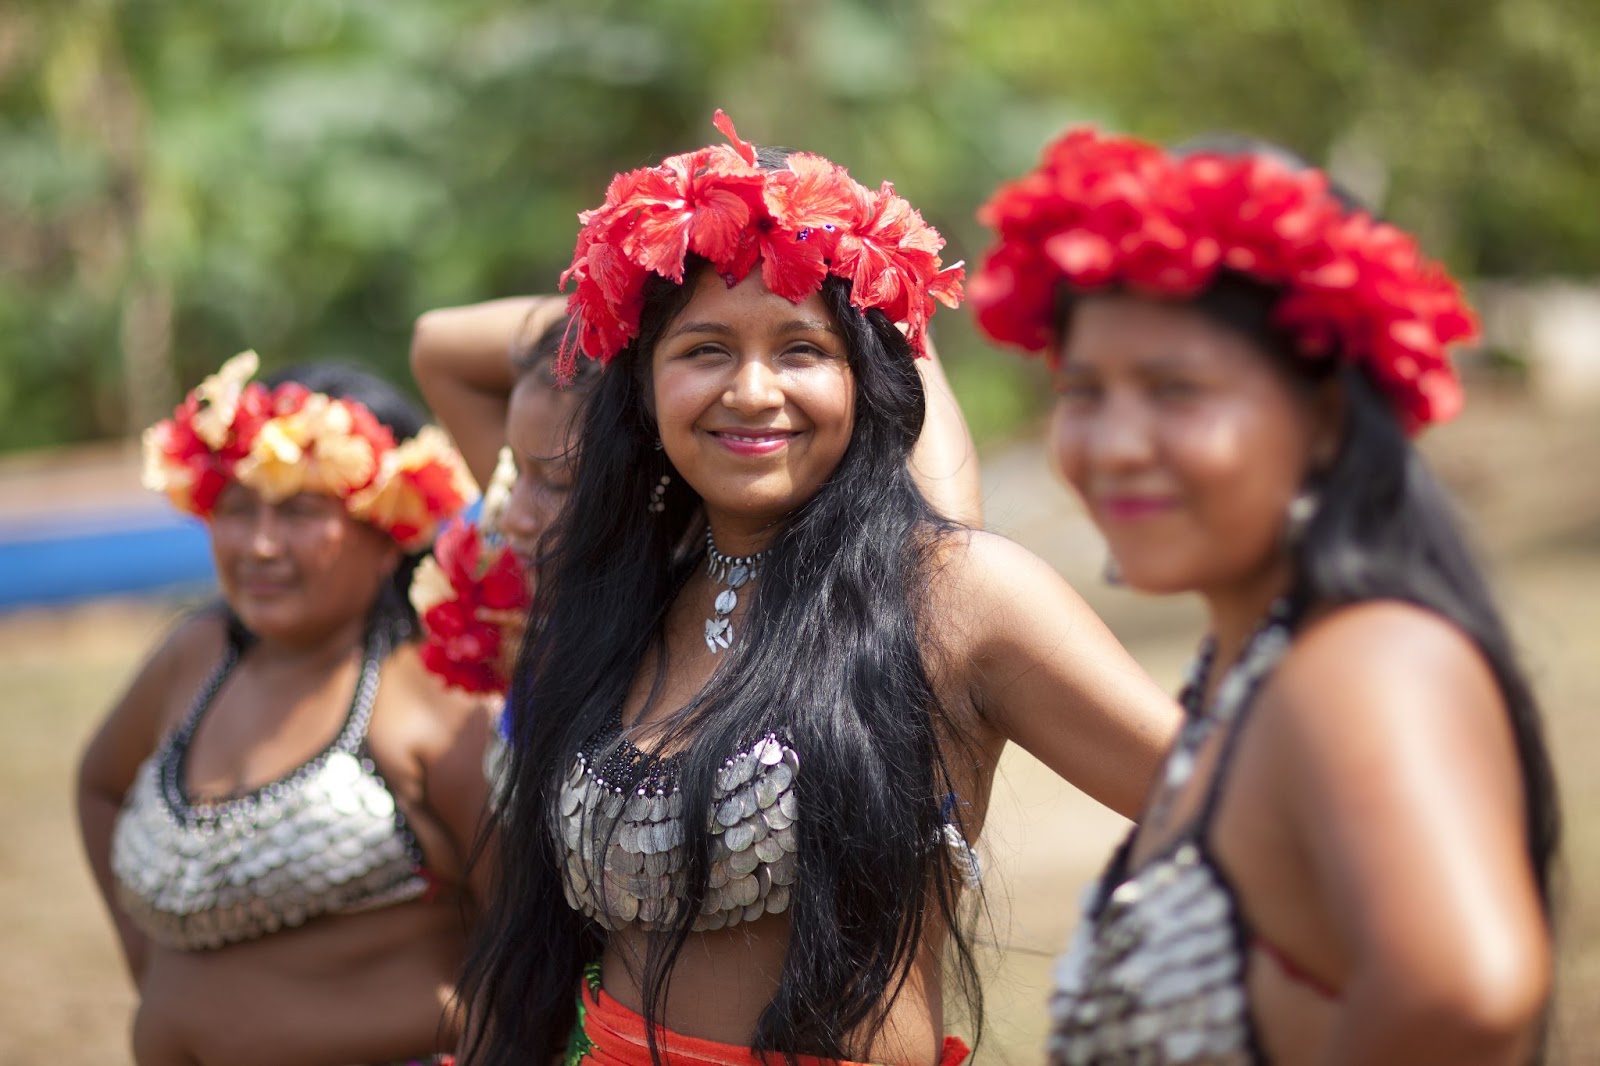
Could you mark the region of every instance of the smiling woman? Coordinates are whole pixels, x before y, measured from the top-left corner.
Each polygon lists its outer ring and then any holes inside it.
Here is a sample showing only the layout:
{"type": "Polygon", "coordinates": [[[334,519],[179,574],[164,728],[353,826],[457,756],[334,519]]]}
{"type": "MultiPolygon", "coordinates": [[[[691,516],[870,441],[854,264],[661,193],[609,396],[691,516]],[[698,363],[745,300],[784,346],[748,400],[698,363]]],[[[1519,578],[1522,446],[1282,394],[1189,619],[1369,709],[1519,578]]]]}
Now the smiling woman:
{"type": "Polygon", "coordinates": [[[454,1045],[454,1018],[448,1008],[466,936],[463,920],[481,896],[467,862],[486,797],[481,762],[490,727],[487,707],[447,694],[419,663],[405,590],[412,564],[438,523],[464,503],[465,476],[452,452],[397,391],[362,371],[320,364],[259,384],[253,353],[231,361],[146,436],[146,483],[207,520],[223,601],[184,620],[153,654],[104,722],[82,759],[78,794],[84,846],[112,914],[139,997],[132,1047],[140,1066],[210,1062],[281,1064],[359,1063],[430,1057],[454,1045]]]}
{"type": "Polygon", "coordinates": [[[575,351],[607,366],[582,412],[568,501],[545,543],[539,602],[515,680],[499,885],[465,980],[469,1061],[478,1066],[542,1061],[755,1063],[763,1053],[926,1066],[960,1061],[966,1045],[944,1031],[944,958],[955,959],[958,988],[977,991],[961,894],[978,883],[974,852],[1001,747],[1014,739],[1089,793],[1123,812],[1135,807],[1176,722],[1175,710],[1057,575],[1015,546],[947,519],[925,498],[912,469],[930,403],[918,365],[936,301],[959,299],[958,274],[939,263],[942,240],[890,186],[868,191],[832,163],[804,153],[758,152],[717,116],[728,142],[616,178],[604,206],[585,214],[572,269],[575,351]]]}
{"type": "Polygon", "coordinates": [[[1401,231],[1376,219],[1283,149],[1230,137],[1173,151],[1080,128],[1049,145],[1037,170],[999,190],[982,214],[999,234],[974,285],[978,321],[997,339],[1050,355],[1059,394],[1050,440],[1061,469],[1102,530],[1126,581],[1140,592],[1200,594],[1212,625],[1182,697],[1188,718],[1138,826],[1113,859],[1058,970],[1051,1057],[1060,1066],[1124,1063],[1510,1066],[1537,1060],[1551,975],[1550,878],[1560,823],[1538,708],[1500,616],[1443,493],[1408,436],[1459,411],[1463,393],[1448,354],[1475,326],[1456,284],[1401,231]]]}

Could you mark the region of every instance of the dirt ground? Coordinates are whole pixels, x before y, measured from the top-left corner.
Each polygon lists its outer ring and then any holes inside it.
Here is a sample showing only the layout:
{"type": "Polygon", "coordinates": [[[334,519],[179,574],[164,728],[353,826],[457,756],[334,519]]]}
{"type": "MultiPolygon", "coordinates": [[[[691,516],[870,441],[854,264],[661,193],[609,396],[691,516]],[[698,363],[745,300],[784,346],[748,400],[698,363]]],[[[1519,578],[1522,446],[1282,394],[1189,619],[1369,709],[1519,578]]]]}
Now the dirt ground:
{"type": "MultiPolygon", "coordinates": [[[[132,994],[80,853],[71,801],[73,766],[86,736],[148,647],[183,608],[172,601],[111,601],[0,617],[0,913],[0,1066],[124,1064],[132,994]]],[[[1561,968],[1554,1063],[1600,1063],[1600,894],[1588,887],[1600,881],[1600,776],[1591,769],[1600,759],[1600,679],[1593,666],[1600,647],[1600,482],[1592,469],[1600,457],[1600,415],[1536,411],[1519,399],[1478,396],[1467,418],[1436,433],[1427,450],[1462,501],[1490,563],[1546,708],[1569,823],[1560,932],[1561,968]]],[[[1078,897],[1123,829],[1119,820],[1059,781],[1024,754],[1012,750],[1005,759],[985,840],[992,926],[983,929],[989,1024],[980,1060],[996,1064],[1039,1061],[1050,966],[1072,923],[1078,897]]],[[[1172,687],[1200,629],[1193,603],[1146,601],[1099,584],[1102,548],[1050,475],[1036,446],[997,449],[985,464],[990,526],[1026,544],[1067,573],[1157,679],[1172,687]]],[[[0,470],[0,498],[30,497],[37,488],[37,469],[0,470]]]]}

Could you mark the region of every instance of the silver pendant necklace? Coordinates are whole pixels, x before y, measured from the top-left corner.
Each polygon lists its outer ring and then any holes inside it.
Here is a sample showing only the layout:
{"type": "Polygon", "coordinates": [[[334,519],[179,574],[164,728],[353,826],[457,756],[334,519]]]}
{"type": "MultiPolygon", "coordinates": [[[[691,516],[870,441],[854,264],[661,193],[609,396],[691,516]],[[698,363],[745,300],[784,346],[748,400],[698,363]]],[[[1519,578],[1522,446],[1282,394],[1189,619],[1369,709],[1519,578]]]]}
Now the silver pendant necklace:
{"type": "Polygon", "coordinates": [[[725,586],[716,596],[713,606],[713,615],[705,621],[705,638],[708,650],[714,654],[730,646],[734,635],[732,629],[730,617],[738,602],[737,590],[758,576],[765,551],[742,557],[731,557],[719,552],[709,526],[706,533],[708,575],[715,581],[725,586]]]}

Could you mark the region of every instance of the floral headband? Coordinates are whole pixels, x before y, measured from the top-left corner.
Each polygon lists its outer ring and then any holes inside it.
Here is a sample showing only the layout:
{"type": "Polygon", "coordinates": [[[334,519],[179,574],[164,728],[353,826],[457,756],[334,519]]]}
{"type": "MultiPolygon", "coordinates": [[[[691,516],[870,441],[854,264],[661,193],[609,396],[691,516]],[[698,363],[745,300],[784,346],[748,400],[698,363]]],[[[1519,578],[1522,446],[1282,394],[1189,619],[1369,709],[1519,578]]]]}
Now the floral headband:
{"type": "Polygon", "coordinates": [[[1309,359],[1338,354],[1369,369],[1409,431],[1454,417],[1463,403],[1461,385],[1448,357],[1448,345],[1476,336],[1475,316],[1442,266],[1423,257],[1411,236],[1360,211],[1348,212],[1333,195],[1323,172],[1295,169],[1265,156],[1204,152],[1178,158],[1149,143],[1085,129],[1073,129],[1045,149],[1038,169],[1000,188],[978,215],[999,237],[970,286],[977,322],[993,339],[1031,351],[1055,350],[1059,286],[1090,293],[1116,286],[1163,297],[1192,298],[1208,286],[1222,269],[1233,271],[1282,290],[1273,318],[1309,359]]]}
{"type": "Polygon", "coordinates": [[[578,351],[605,364],[638,335],[646,282],[652,273],[682,284],[688,254],[703,256],[730,287],[743,280],[760,260],[763,281],[771,292],[797,303],[818,290],[829,274],[852,281],[851,303],[860,310],[877,308],[902,327],[915,353],[925,354],[924,331],[937,301],[953,308],[961,301],[962,266],[941,267],[942,237],[886,182],[875,192],[854,181],[843,168],[813,153],[790,153],[784,170],[766,171],[757,166],[756,148],[739,138],[730,119],[718,109],[713,122],[730,142],[670,157],[660,165],[616,175],[601,206],[583,213],[572,265],[561,275],[561,288],[576,280],[567,311],[575,316],[576,342],[564,341],[558,371],[569,374],[578,351]]]}
{"type": "Polygon", "coordinates": [[[408,595],[424,630],[420,653],[424,666],[448,685],[471,693],[506,693],[532,598],[521,563],[498,530],[517,473],[510,449],[502,447],[490,484],[485,488],[480,522],[452,521],[441,530],[429,555],[423,558],[414,573],[408,595]]]}
{"type": "Polygon", "coordinates": [[[237,354],[192,391],[169,418],[147,429],[143,437],[145,487],[165,493],[179,509],[209,520],[220,494],[230,481],[238,481],[273,502],[307,491],[342,499],[351,515],[385,531],[409,552],[429,543],[438,524],[460,509],[474,493],[470,477],[444,432],[431,425],[398,446],[391,432],[360,402],[328,397],[291,381],[270,389],[252,379],[260,364],[255,352],[237,354]]]}

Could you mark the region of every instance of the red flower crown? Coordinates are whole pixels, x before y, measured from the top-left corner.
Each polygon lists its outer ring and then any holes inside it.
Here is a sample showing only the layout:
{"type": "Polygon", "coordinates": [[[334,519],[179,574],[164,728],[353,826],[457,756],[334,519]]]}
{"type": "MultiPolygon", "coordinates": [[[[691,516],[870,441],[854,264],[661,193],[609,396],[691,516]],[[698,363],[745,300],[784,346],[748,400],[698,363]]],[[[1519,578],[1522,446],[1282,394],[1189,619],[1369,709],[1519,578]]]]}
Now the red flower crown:
{"type": "Polygon", "coordinates": [[[1364,212],[1346,212],[1319,170],[1296,170],[1270,157],[1203,152],[1177,159],[1152,144],[1083,128],[1071,130],[1045,149],[1038,169],[1001,187],[978,214],[999,236],[970,285],[978,325],[994,339],[1030,351],[1055,350],[1058,286],[1091,293],[1117,286],[1161,297],[1191,298],[1207,287],[1221,270],[1231,270],[1283,290],[1273,316],[1307,358],[1338,356],[1367,366],[1409,430],[1453,417],[1462,405],[1462,388],[1447,354],[1448,345],[1476,336],[1475,316],[1442,266],[1423,257],[1412,237],[1364,212]]]}
{"type": "Polygon", "coordinates": [[[605,363],[638,335],[646,281],[652,273],[682,284],[688,254],[703,256],[730,287],[743,280],[759,261],[767,289],[796,303],[818,290],[829,273],[852,282],[851,303],[859,309],[877,308],[902,327],[915,353],[925,354],[924,331],[937,301],[954,308],[961,301],[962,266],[941,268],[942,237],[886,182],[875,192],[854,181],[843,168],[813,153],[790,153],[784,170],[766,171],[757,166],[756,148],[739,138],[730,119],[718,109],[713,122],[729,142],[670,157],[659,165],[616,175],[601,206],[578,215],[582,224],[571,265],[561,276],[561,289],[577,281],[567,306],[578,335],[562,345],[560,372],[570,373],[577,351],[605,363]]]}
{"type": "Polygon", "coordinates": [[[460,509],[474,492],[470,477],[449,439],[437,427],[427,426],[416,436],[397,445],[391,432],[360,402],[332,398],[290,381],[270,390],[252,379],[260,364],[254,351],[237,355],[188,394],[172,416],[145,430],[143,485],[166,494],[179,509],[209,520],[223,488],[236,479],[272,502],[310,491],[341,499],[350,513],[391,535],[409,552],[429,543],[438,524],[460,509]]]}

